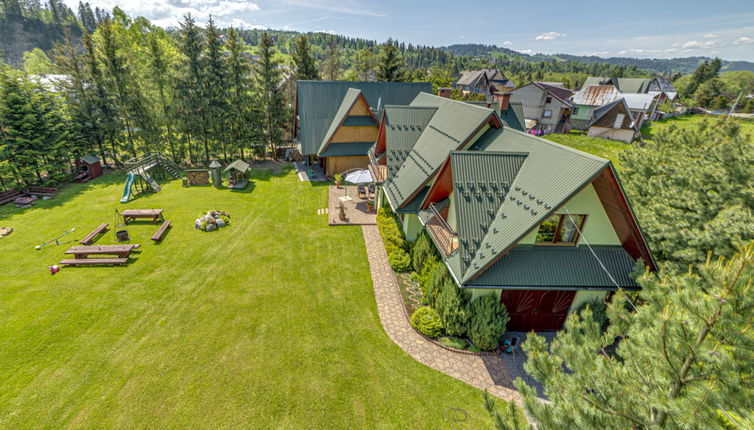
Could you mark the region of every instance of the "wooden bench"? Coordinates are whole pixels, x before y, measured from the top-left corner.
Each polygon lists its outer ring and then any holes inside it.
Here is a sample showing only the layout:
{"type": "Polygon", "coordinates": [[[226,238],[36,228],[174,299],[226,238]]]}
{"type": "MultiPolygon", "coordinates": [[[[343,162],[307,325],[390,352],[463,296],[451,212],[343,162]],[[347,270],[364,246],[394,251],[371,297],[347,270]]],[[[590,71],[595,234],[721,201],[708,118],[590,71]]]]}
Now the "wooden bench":
{"type": "Polygon", "coordinates": [[[92,243],[95,236],[96,236],[101,233],[103,233],[108,230],[109,223],[102,223],[101,225],[96,228],[83,239],[79,242],[84,245],[88,245],[92,243]]]}
{"type": "Polygon", "coordinates": [[[73,259],[69,259],[63,260],[59,263],[62,265],[119,265],[126,264],[129,258],[125,257],[123,258],[111,258],[73,259]]]}
{"type": "Polygon", "coordinates": [[[151,218],[153,222],[157,222],[162,219],[162,215],[163,209],[128,209],[120,213],[123,218],[125,223],[127,224],[131,221],[135,220],[139,218],[151,218]]]}
{"type": "Polygon", "coordinates": [[[165,220],[156,232],[152,237],[151,239],[154,241],[161,241],[163,236],[167,230],[167,229],[171,227],[171,221],[169,220],[165,220]]]}
{"type": "Polygon", "coordinates": [[[45,196],[52,197],[56,195],[58,191],[58,188],[54,187],[34,186],[30,186],[26,192],[28,194],[40,196],[45,196]]]}
{"type": "Polygon", "coordinates": [[[16,190],[11,190],[3,193],[0,193],[0,205],[2,205],[15,201],[16,198],[21,197],[26,195],[16,190]]]}

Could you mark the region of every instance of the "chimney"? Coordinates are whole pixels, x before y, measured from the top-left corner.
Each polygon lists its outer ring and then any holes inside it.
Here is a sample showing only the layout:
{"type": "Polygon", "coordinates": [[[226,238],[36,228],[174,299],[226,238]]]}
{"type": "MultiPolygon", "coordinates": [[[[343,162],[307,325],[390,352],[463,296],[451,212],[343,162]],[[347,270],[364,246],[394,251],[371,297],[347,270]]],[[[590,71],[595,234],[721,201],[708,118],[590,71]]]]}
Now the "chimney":
{"type": "Polygon", "coordinates": [[[451,96],[451,88],[445,87],[441,87],[443,88],[438,88],[438,96],[445,98],[450,98],[451,96]]]}
{"type": "Polygon", "coordinates": [[[508,109],[512,93],[508,92],[504,93],[495,93],[493,97],[498,103],[500,108],[500,112],[506,112],[508,109]]]}

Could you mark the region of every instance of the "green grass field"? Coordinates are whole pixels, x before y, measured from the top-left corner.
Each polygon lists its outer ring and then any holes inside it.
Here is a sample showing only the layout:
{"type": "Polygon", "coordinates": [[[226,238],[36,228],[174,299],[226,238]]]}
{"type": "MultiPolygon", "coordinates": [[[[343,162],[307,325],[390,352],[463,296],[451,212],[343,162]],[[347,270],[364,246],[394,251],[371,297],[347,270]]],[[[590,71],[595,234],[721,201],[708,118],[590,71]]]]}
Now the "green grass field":
{"type": "Polygon", "coordinates": [[[543,137],[548,140],[607,159],[611,160],[616,166],[620,166],[620,162],[618,158],[619,153],[631,147],[631,145],[620,141],[590,137],[585,135],[571,134],[548,134],[543,137]]]}
{"type": "MultiPolygon", "coordinates": [[[[113,173],[86,184],[69,185],[54,199],[25,210],[0,206],[0,226],[12,226],[16,231],[0,240],[0,381],[0,428],[252,428],[275,429],[446,428],[444,413],[450,407],[464,408],[471,416],[465,428],[482,428],[489,425],[480,391],[416,362],[386,336],[378,316],[360,227],[328,227],[326,217],[315,212],[326,205],[327,187],[300,182],[290,170],[277,174],[255,170],[253,189],[238,193],[206,187],[181,188],[179,180],[164,184],[163,191],[120,205],[124,177],[113,173]],[[62,260],[64,250],[102,222],[113,223],[115,208],[163,208],[174,226],[159,245],[149,239],[157,227],[152,223],[138,222],[128,228],[133,243],[143,244],[128,266],[64,268],[52,277],[46,267],[62,260]],[[231,212],[232,226],[210,234],[193,229],[193,220],[210,208],[231,212]],[[75,226],[63,245],[34,250],[34,246],[75,226]]],[[[97,244],[115,243],[112,230],[98,240],[97,244]]]]}

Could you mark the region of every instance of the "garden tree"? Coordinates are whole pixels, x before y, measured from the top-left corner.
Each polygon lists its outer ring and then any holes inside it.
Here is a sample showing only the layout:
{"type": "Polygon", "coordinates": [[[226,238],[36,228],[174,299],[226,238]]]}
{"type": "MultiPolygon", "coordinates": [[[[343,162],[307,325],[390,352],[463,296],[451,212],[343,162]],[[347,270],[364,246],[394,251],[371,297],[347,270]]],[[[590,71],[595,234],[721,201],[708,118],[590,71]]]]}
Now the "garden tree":
{"type": "MultiPolygon", "coordinates": [[[[458,336],[471,335],[469,324],[471,319],[471,312],[474,312],[470,309],[471,293],[458,287],[447,275],[440,285],[435,300],[435,307],[440,315],[443,324],[448,334],[458,336]]],[[[477,343],[478,336],[476,340],[470,337],[471,340],[478,346],[483,348],[485,347],[477,343]]],[[[505,326],[503,323],[503,333],[505,326]]]]}
{"type": "Polygon", "coordinates": [[[166,37],[163,30],[159,29],[154,29],[148,36],[148,49],[150,76],[157,89],[157,99],[159,107],[156,111],[156,115],[155,121],[160,127],[165,129],[165,138],[168,143],[168,147],[173,161],[178,162],[179,160],[172,127],[173,117],[172,107],[173,105],[172,70],[169,66],[163,46],[164,41],[166,37]]]}
{"type": "Polygon", "coordinates": [[[8,66],[0,64],[0,124],[2,124],[2,134],[3,148],[2,159],[10,161],[14,177],[19,182],[28,183],[32,176],[41,177],[37,160],[39,153],[42,149],[41,138],[37,133],[40,121],[39,114],[35,111],[32,101],[33,95],[29,84],[19,72],[13,70],[8,66]]]}
{"type": "Polygon", "coordinates": [[[505,333],[507,324],[509,317],[505,306],[500,302],[498,294],[485,294],[469,302],[467,313],[468,322],[466,332],[467,336],[475,345],[484,350],[492,350],[498,346],[500,337],[505,333]]]}
{"type": "Polygon", "coordinates": [[[229,107],[227,103],[226,72],[223,58],[224,54],[220,36],[213,20],[210,15],[205,34],[205,55],[203,59],[203,79],[202,79],[205,128],[203,139],[205,152],[205,160],[209,161],[211,157],[211,152],[215,154],[222,153],[223,159],[227,161],[226,135],[225,116],[229,107]],[[215,145],[219,140],[220,148],[214,148],[210,151],[210,139],[214,139],[215,145]]]}
{"type": "Polygon", "coordinates": [[[285,108],[283,104],[283,97],[279,87],[282,76],[279,66],[279,62],[274,58],[275,52],[274,42],[267,34],[263,32],[260,42],[258,53],[260,57],[255,66],[254,75],[254,82],[259,104],[259,108],[261,115],[261,133],[263,142],[273,153],[276,158],[276,148],[281,139],[286,120],[285,108]]]}
{"type": "Polygon", "coordinates": [[[754,194],[751,186],[754,182],[754,141],[749,137],[741,135],[739,123],[723,118],[712,124],[704,123],[697,130],[669,128],[657,135],[654,139],[621,154],[621,179],[656,259],[665,267],[673,266],[682,270],[689,264],[700,262],[707,251],[723,256],[731,256],[739,245],[754,239],[754,194]]]}
{"type": "Polygon", "coordinates": [[[604,333],[586,310],[583,314],[572,313],[549,347],[543,337],[531,334],[522,346],[529,357],[523,368],[541,383],[550,402],[540,402],[534,389],[520,379],[514,382],[523,397],[524,408],[540,429],[572,429],[593,428],[616,429],[697,429],[720,428],[720,417],[744,412],[749,414],[754,395],[750,388],[754,369],[754,340],[750,332],[754,306],[754,296],[751,291],[754,274],[754,241],[729,259],[709,257],[693,271],[659,274],[646,273],[639,278],[641,299],[631,299],[622,291],[616,292],[608,307],[609,326],[604,333]]]}
{"type": "Polygon", "coordinates": [[[311,47],[306,36],[303,35],[295,40],[295,47],[291,54],[295,69],[295,80],[314,80],[318,79],[318,73],[315,59],[311,51],[311,47]]]}
{"type": "Polygon", "coordinates": [[[203,96],[202,85],[203,79],[202,72],[203,68],[201,57],[203,48],[201,40],[200,30],[192,16],[188,13],[180,23],[179,40],[179,50],[183,56],[182,60],[179,64],[179,71],[176,83],[176,111],[181,130],[186,142],[191,164],[195,161],[193,149],[193,139],[202,137],[203,127],[196,127],[203,122],[203,96]]]}
{"type": "MultiPolygon", "coordinates": [[[[723,89],[721,81],[716,78],[708,80],[698,86],[694,95],[694,101],[696,105],[704,107],[717,108],[714,103],[719,96],[723,89]]],[[[724,108],[727,103],[727,98],[726,101],[722,107],[724,108]]]]}
{"type": "Polygon", "coordinates": [[[25,52],[23,55],[23,68],[26,74],[32,74],[36,75],[43,74],[49,74],[53,73],[54,66],[45,53],[40,48],[35,48],[30,51],[25,52]]]}
{"type": "Polygon", "coordinates": [[[709,80],[717,77],[722,64],[720,58],[716,58],[711,61],[705,61],[699,65],[689,79],[688,83],[683,83],[681,96],[689,98],[693,97],[700,85],[708,81],[709,80]]]}
{"type": "Polygon", "coordinates": [[[228,113],[228,129],[231,142],[241,159],[246,159],[244,149],[252,146],[257,138],[257,132],[258,114],[254,98],[251,77],[251,66],[247,58],[244,54],[243,42],[234,28],[229,28],[226,42],[229,53],[227,60],[227,75],[228,103],[231,108],[228,113]]]}
{"type": "Polygon", "coordinates": [[[403,64],[398,49],[390,38],[383,47],[382,47],[376,76],[378,81],[392,82],[401,81],[403,78],[403,64]]]}
{"type": "Polygon", "coordinates": [[[341,54],[339,46],[336,43],[333,37],[326,50],[324,59],[322,63],[322,75],[325,80],[336,80],[340,77],[341,71],[341,54]]]}
{"type": "MultiPolygon", "coordinates": [[[[87,78],[86,87],[90,97],[81,101],[87,103],[87,110],[91,115],[93,130],[102,132],[96,137],[101,143],[106,137],[110,143],[112,152],[111,156],[116,163],[118,162],[118,134],[122,129],[112,97],[107,88],[97,52],[91,35],[87,34],[83,38],[85,48],[83,56],[85,74],[87,78]]],[[[81,94],[86,94],[82,87],[81,94]]],[[[103,155],[103,161],[107,159],[103,155]]]]}
{"type": "Polygon", "coordinates": [[[376,60],[375,55],[371,47],[356,51],[352,69],[352,80],[363,81],[368,81],[374,79],[376,60]]]}
{"type": "Polygon", "coordinates": [[[432,67],[429,72],[428,80],[432,83],[434,93],[437,93],[438,88],[444,88],[451,87],[453,80],[452,76],[450,72],[447,68],[437,67],[432,67]]]}

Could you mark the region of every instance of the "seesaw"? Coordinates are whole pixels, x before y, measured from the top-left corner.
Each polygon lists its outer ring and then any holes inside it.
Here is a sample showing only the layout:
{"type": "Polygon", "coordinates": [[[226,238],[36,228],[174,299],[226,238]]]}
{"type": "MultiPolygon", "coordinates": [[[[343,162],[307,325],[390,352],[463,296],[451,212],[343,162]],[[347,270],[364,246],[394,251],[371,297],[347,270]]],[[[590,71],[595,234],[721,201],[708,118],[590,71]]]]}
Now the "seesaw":
{"type": "Polygon", "coordinates": [[[75,231],[75,228],[73,228],[68,231],[67,231],[53,239],[35,247],[38,250],[47,245],[55,241],[55,245],[60,245],[59,239],[75,231]]]}

